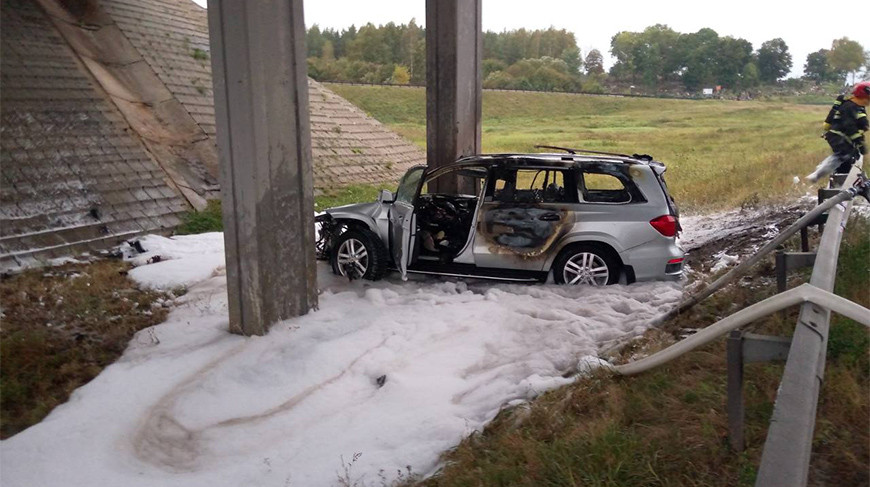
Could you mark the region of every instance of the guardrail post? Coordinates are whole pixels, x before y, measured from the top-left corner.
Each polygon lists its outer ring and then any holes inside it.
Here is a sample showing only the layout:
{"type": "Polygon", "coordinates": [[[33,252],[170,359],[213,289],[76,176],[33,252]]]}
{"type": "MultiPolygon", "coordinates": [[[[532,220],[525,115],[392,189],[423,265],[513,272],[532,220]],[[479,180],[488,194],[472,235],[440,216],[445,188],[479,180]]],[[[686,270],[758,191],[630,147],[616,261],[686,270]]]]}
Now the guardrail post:
{"type": "Polygon", "coordinates": [[[732,451],[741,452],[745,449],[744,423],[745,415],[743,387],[744,363],[783,361],[787,358],[791,343],[789,338],[744,333],[739,330],[732,330],[727,340],[727,403],[726,407],[728,417],[729,441],[732,451]]]}
{"type": "Polygon", "coordinates": [[[744,427],[743,373],[743,333],[738,330],[732,330],[727,340],[727,406],[729,441],[732,451],[741,452],[745,450],[744,427]]]}
{"type": "MultiPolygon", "coordinates": [[[[777,289],[778,293],[784,292],[787,288],[787,277],[790,270],[807,267],[811,267],[815,261],[816,253],[806,252],[796,253],[786,252],[780,247],[776,249],[775,258],[775,271],[777,283],[777,289]]],[[[787,311],[783,309],[780,313],[781,319],[786,319],[787,315],[787,311]]],[[[806,227],[801,228],[802,242],[803,248],[803,240],[806,227]]]]}
{"type": "Polygon", "coordinates": [[[801,246],[801,252],[809,252],[809,247],[808,230],[806,226],[801,228],[800,232],[801,246]]]}
{"type": "Polygon", "coordinates": [[[783,248],[779,247],[775,253],[775,270],[777,285],[777,292],[780,293],[786,290],[787,284],[787,274],[785,252],[783,248]]]}
{"type": "MultiPolygon", "coordinates": [[[[832,188],[820,188],[817,193],[817,200],[819,204],[837,195],[840,190],[832,188]]],[[[819,233],[823,233],[828,214],[826,213],[819,216],[816,221],[819,233]]],[[[837,180],[832,177],[832,181],[839,180],[839,183],[834,184],[842,185],[844,179],[838,176],[837,180]]]]}

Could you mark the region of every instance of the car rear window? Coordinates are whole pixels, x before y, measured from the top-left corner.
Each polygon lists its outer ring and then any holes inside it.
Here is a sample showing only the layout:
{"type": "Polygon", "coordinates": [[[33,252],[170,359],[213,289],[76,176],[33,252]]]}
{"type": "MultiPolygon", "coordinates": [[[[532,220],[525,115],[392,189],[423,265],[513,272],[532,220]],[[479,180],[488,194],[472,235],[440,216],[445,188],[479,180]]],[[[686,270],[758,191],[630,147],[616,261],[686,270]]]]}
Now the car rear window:
{"type": "Polygon", "coordinates": [[[580,201],[591,203],[615,203],[620,204],[647,201],[629,176],[628,166],[609,163],[591,163],[581,167],[580,176],[578,180],[578,190],[580,201]]]}

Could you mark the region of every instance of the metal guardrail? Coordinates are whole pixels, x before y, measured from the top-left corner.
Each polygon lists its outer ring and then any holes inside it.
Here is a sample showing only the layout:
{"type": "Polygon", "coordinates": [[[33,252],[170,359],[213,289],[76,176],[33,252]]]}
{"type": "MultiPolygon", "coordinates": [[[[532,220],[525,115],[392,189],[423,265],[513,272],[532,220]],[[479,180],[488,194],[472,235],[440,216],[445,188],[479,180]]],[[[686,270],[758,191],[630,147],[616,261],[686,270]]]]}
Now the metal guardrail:
{"type": "MultiPolygon", "coordinates": [[[[834,311],[870,327],[870,310],[832,293],[840,245],[851,207],[851,200],[857,195],[870,196],[870,184],[863,175],[861,167],[864,159],[859,159],[836,194],[799,220],[751,258],[697,294],[689,298],[663,317],[673,317],[707,297],[744,272],[783,240],[814,221],[821,211],[829,211],[813,266],[810,282],[773,296],[720,320],[697,333],[663,350],[637,361],[610,367],[620,375],[633,375],[655,368],[742,326],[791,306],[801,305],[797,326],[788,351],[788,358],[776,402],[756,481],[756,487],[806,487],[819,392],[824,373],[830,314],[834,311]]],[[[756,355],[766,357],[780,355],[782,344],[774,344],[773,348],[765,346],[756,355]]],[[[742,451],[742,425],[739,426],[740,438],[731,438],[732,445],[742,451]]],[[[754,341],[765,341],[766,337],[755,337],[754,341]]],[[[729,383],[729,391],[740,388],[729,383]]],[[[742,412],[742,402],[734,408],[742,412]]],[[[656,319],[655,324],[661,324],[665,319],[656,319]]],[[[742,356],[745,350],[733,355],[742,356]]],[[[742,371],[735,375],[742,379],[742,371]]],[[[729,396],[729,403],[736,402],[729,396]]]]}
{"type": "MultiPolygon", "coordinates": [[[[756,483],[756,487],[798,487],[807,485],[812,443],[819,393],[824,374],[831,309],[811,303],[805,303],[801,307],[763,451],[756,483]]],[[[840,244],[851,208],[851,201],[844,201],[830,210],[817,252],[809,285],[829,292],[833,290],[840,244]]],[[[842,187],[847,188],[855,183],[860,172],[860,167],[853,167],[842,187]]]]}

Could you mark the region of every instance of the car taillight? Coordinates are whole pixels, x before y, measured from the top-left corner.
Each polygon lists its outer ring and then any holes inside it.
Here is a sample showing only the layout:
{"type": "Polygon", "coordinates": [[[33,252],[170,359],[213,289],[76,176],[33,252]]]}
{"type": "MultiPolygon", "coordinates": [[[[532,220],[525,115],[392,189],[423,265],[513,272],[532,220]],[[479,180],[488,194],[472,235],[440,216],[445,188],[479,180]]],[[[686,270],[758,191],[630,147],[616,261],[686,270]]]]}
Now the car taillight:
{"type": "Polygon", "coordinates": [[[665,269],[665,273],[669,275],[674,275],[682,273],[682,269],[684,258],[676,258],[668,260],[665,269]]]}
{"type": "Polygon", "coordinates": [[[667,237],[673,237],[677,234],[678,223],[676,218],[672,215],[663,215],[650,221],[650,223],[658,232],[667,237]]]}

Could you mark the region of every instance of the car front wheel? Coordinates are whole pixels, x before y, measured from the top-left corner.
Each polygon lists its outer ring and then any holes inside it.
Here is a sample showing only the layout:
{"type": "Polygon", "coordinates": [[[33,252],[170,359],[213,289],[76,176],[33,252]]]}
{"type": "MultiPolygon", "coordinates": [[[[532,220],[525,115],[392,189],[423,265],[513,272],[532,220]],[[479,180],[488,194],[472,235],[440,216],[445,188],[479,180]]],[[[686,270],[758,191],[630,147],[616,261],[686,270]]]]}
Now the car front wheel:
{"type": "Polygon", "coordinates": [[[611,252],[601,246],[592,244],[581,244],[569,247],[562,251],[554,262],[553,269],[554,281],[559,284],[600,286],[613,284],[617,282],[619,278],[620,264],[617,257],[611,252]]]}
{"type": "Polygon", "coordinates": [[[379,280],[385,275],[387,268],[387,252],[383,243],[377,235],[367,229],[353,229],[342,233],[335,242],[331,259],[332,267],[335,274],[354,279],[363,278],[369,280],[379,280]]]}

